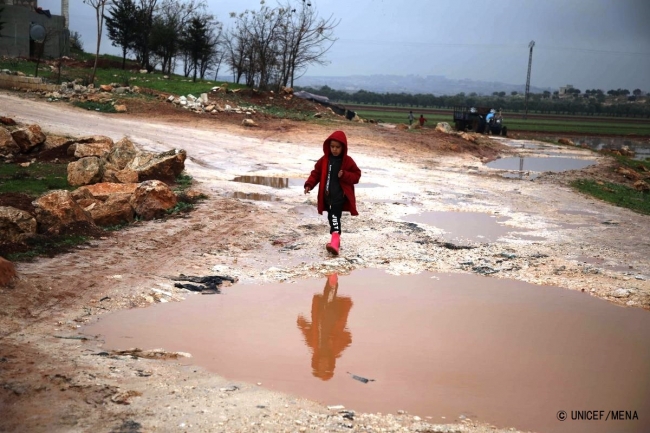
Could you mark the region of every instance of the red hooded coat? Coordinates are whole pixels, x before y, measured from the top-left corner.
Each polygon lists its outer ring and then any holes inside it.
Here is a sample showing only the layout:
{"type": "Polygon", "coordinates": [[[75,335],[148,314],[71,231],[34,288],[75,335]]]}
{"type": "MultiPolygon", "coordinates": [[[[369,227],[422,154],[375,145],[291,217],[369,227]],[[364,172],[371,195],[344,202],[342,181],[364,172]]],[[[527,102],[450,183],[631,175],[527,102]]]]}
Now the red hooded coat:
{"type": "Polygon", "coordinates": [[[346,134],[342,131],[335,131],[324,141],[323,146],[324,156],[317,161],[314,168],[304,186],[312,189],[319,184],[317,208],[319,214],[322,214],[326,207],[325,200],[325,187],[328,163],[330,152],[330,140],[340,141],[343,145],[342,153],[343,157],[341,168],[343,172],[342,176],[338,178],[346,199],[343,206],[343,211],[348,211],[353,215],[358,215],[355,198],[354,185],[358,183],[361,176],[361,172],[352,158],[347,154],[348,148],[346,134]]]}

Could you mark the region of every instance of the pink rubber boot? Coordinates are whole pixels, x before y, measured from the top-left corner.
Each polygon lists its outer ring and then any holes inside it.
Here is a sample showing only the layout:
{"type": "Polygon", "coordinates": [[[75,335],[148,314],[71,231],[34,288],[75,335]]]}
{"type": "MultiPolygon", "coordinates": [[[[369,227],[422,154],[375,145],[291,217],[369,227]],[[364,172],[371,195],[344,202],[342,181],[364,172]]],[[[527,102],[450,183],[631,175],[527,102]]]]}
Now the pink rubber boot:
{"type": "Polygon", "coordinates": [[[327,244],[326,247],[329,252],[335,255],[339,255],[340,241],[340,234],[337,232],[333,232],[332,235],[330,243],[327,244]]]}

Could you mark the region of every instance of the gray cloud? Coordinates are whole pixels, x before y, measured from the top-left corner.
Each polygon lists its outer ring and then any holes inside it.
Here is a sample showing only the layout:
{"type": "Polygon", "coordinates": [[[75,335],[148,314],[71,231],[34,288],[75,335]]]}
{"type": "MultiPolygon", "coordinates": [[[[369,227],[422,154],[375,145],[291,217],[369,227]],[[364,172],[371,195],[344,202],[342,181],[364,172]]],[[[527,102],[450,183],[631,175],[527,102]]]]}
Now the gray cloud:
{"type": "MultiPolygon", "coordinates": [[[[339,39],[328,55],[329,65],[310,68],[306,75],[327,76],[390,74],[442,75],[449,78],[494,81],[516,84],[525,83],[528,63],[528,42],[535,40],[531,84],[540,87],[558,87],[567,83],[583,89],[639,88],[650,92],[650,0],[501,0],[496,2],[441,0],[413,0],[406,2],[391,0],[310,0],[321,16],[340,18],[341,22],[335,33],[339,39]]],[[[80,0],[70,0],[71,29],[82,33],[86,51],[94,51],[96,36],[95,11],[80,0]]],[[[228,26],[231,21],[227,13],[259,8],[260,0],[208,0],[209,10],[228,26]]],[[[60,0],[40,0],[39,5],[60,14],[60,0]]],[[[103,37],[101,53],[119,54],[119,50],[103,37]]],[[[266,5],[275,5],[275,1],[269,0],[266,5]]]]}

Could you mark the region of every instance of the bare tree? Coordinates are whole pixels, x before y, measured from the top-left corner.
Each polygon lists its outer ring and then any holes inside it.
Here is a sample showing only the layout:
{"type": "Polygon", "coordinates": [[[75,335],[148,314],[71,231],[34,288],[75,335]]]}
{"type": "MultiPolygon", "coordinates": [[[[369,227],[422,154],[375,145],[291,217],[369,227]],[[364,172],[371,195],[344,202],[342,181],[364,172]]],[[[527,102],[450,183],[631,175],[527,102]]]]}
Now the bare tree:
{"type": "MultiPolygon", "coordinates": [[[[248,53],[252,50],[252,44],[247,40],[245,26],[244,15],[241,13],[235,24],[233,29],[229,30],[224,41],[226,56],[226,61],[233,73],[234,82],[239,84],[242,77],[249,68],[247,66],[247,59],[252,56],[248,53]]],[[[236,13],[230,13],[231,18],[237,18],[236,13]]]]}
{"type": "Polygon", "coordinates": [[[281,79],[281,85],[293,87],[295,79],[303,74],[297,75],[310,64],[326,64],[324,56],[338,39],[334,37],[334,30],[340,22],[331,16],[326,19],[318,17],[316,8],[309,3],[299,2],[300,6],[295,7],[289,1],[280,8],[290,12],[287,15],[286,30],[282,35],[282,44],[283,48],[281,62],[282,66],[281,79]]]}
{"type": "Polygon", "coordinates": [[[290,0],[273,9],[263,5],[258,11],[247,10],[239,15],[231,13],[231,18],[235,19],[234,27],[228,32],[227,47],[227,62],[233,71],[238,83],[242,75],[246,75],[246,84],[253,87],[256,83],[262,90],[271,86],[293,86],[295,80],[311,64],[326,64],[324,57],[336,40],[333,34],[340,21],[335,20],[331,17],[326,19],[318,18],[316,9],[308,2],[297,2],[299,6],[293,6],[290,0]]]}
{"type": "Polygon", "coordinates": [[[278,44],[280,40],[279,35],[284,30],[282,25],[285,19],[286,11],[279,9],[271,9],[263,4],[259,11],[247,10],[236,17],[235,34],[239,44],[238,51],[244,55],[243,64],[245,71],[247,85],[253,87],[257,84],[262,90],[269,86],[269,80],[272,75],[272,69],[277,67],[277,54],[280,49],[278,44]]]}
{"type": "Polygon", "coordinates": [[[94,8],[96,13],[97,29],[97,42],[95,60],[91,77],[90,82],[93,83],[95,78],[98,61],[104,18],[104,11],[105,7],[109,0],[83,0],[84,4],[88,4],[94,8]]]}

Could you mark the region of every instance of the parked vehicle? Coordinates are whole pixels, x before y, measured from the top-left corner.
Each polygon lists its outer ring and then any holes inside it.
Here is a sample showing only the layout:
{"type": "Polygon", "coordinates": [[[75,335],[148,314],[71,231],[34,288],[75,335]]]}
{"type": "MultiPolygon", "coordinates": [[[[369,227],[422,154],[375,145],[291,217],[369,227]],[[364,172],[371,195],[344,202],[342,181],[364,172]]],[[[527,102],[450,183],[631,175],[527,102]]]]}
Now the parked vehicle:
{"type": "Polygon", "coordinates": [[[474,107],[456,106],[453,112],[453,119],[456,130],[461,131],[471,131],[479,133],[491,133],[494,135],[507,135],[507,129],[503,124],[503,120],[501,116],[494,116],[489,124],[486,118],[492,109],[489,107],[474,107]]]}

